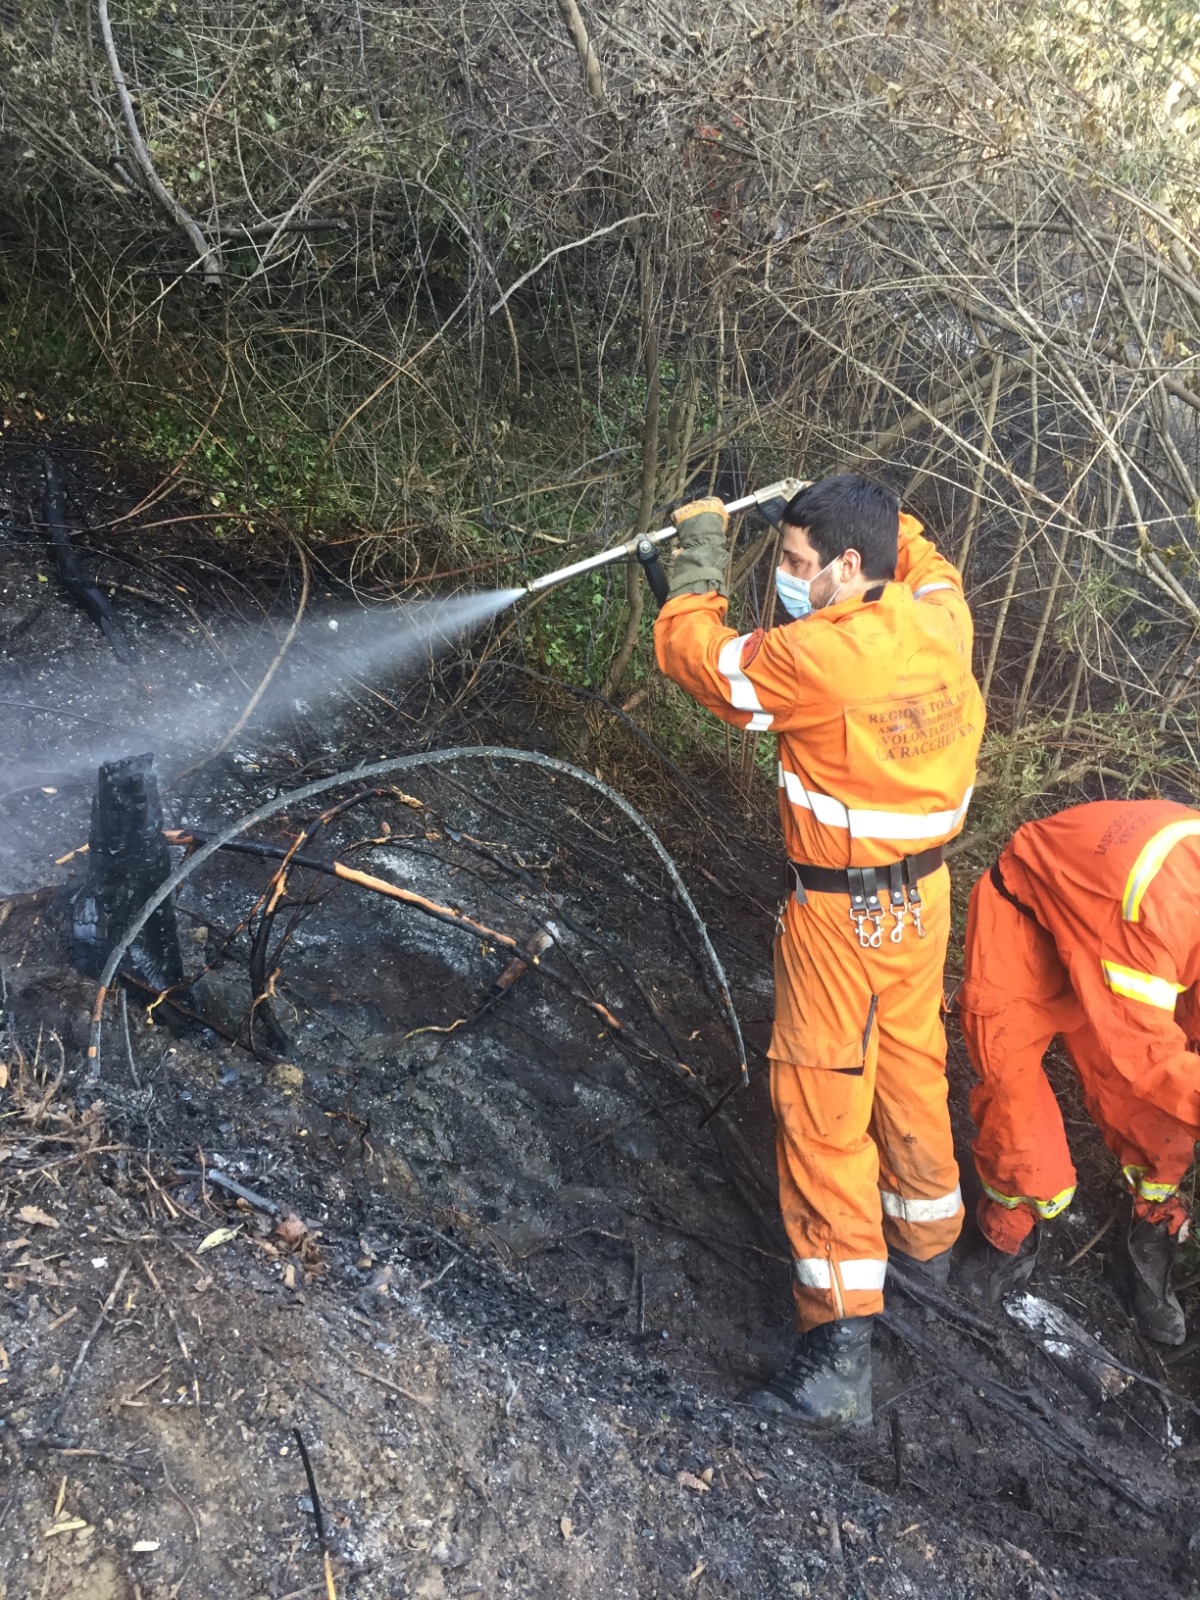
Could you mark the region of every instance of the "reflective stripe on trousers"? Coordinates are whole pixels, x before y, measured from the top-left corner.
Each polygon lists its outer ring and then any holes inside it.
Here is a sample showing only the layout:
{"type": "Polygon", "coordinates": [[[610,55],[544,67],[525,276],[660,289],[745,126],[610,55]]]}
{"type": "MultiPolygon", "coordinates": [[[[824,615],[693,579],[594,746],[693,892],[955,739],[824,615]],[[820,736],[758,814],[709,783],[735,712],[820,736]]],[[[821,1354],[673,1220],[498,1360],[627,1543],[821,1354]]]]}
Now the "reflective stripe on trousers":
{"type": "MultiPolygon", "coordinates": [[[[881,1291],[884,1286],[887,1264],[886,1260],[862,1259],[840,1261],[837,1266],[842,1286],[847,1292],[861,1292],[881,1291]]],[[[828,1291],[834,1286],[830,1262],[821,1256],[795,1260],[794,1265],[796,1280],[805,1287],[828,1291]]]]}
{"type": "Polygon", "coordinates": [[[1122,1166],[1122,1174],[1131,1193],[1145,1200],[1153,1202],[1162,1202],[1172,1197],[1178,1190],[1178,1184],[1168,1184],[1152,1182],[1145,1179],[1146,1168],[1130,1165],[1122,1166]]]}
{"type": "Polygon", "coordinates": [[[1070,1205],[1076,1191],[1074,1184],[1048,1200],[1040,1200],[1033,1197],[1020,1195],[1016,1196],[1006,1195],[994,1189],[987,1182],[982,1182],[983,1191],[993,1200],[1005,1208],[1011,1210],[1023,1205],[1034,1209],[1041,1218],[1048,1220],[1055,1218],[1070,1205]]]}
{"type": "Polygon", "coordinates": [[[885,1215],[911,1223],[940,1222],[956,1216],[963,1204],[960,1185],[948,1193],[932,1199],[910,1199],[886,1190],[880,1190],[882,1207],[885,1215]]]}

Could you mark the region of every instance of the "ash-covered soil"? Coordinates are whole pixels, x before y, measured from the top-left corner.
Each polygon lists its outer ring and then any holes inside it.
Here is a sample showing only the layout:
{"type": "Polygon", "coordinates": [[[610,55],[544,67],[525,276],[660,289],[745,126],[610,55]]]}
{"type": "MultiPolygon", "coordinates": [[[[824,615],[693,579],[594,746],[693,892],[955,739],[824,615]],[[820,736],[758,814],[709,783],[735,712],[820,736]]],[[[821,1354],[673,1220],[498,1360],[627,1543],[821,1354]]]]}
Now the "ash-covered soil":
{"type": "MultiPolygon", "coordinates": [[[[1126,1368],[1103,1401],[1009,1317],[955,1296],[935,1305],[897,1299],[876,1340],[876,1419],[871,1429],[823,1441],[757,1418],[738,1396],[787,1355],[791,1337],[786,1246],[776,1218],[766,1062],[775,863],[770,842],[632,740],[598,743],[585,711],[566,718],[483,648],[355,684],[319,711],[291,686],[287,714],[249,725],[218,760],[193,767],[220,739],[208,730],[187,749],[188,707],[253,690],[296,605],[297,574],[229,570],[192,527],[87,537],[139,656],[128,668],[55,585],[36,527],[37,453],[18,444],[0,472],[0,677],[7,791],[0,812],[0,1284],[0,1592],[6,1600],[153,1600],[327,1593],[297,1429],[323,1502],[335,1593],[344,1597],[507,1595],[726,1596],[1190,1596],[1200,1587],[1198,1350],[1158,1351],[1133,1333],[1115,1274],[1112,1165],[1080,1125],[1081,1197],[1049,1242],[1034,1290],[1081,1321],[1126,1368]],[[537,965],[497,992],[510,955],[496,940],[319,872],[293,868],[266,947],[272,999],[255,1009],[248,966],[275,860],[222,853],[197,868],[177,896],[191,1019],[137,992],[108,1004],[97,1079],[83,1060],[94,984],[71,970],[71,898],[83,871],[92,754],[177,705],[180,729],[159,766],[168,826],[210,833],[309,777],[425,747],[507,743],[582,760],[647,810],[680,865],[728,971],[749,1048],[753,1082],[702,1128],[701,1117],[736,1074],[736,1052],[694,929],[645,839],[602,796],[559,773],[476,759],[411,771],[330,822],[305,849],[458,911],[522,943],[544,928],[554,940],[537,965]],[[192,563],[181,603],[176,549],[192,563]]],[[[71,454],[74,511],[108,521],[140,497],[101,452],[71,454]]],[[[282,848],[348,788],[280,814],[251,837],[282,848]]],[[[966,1070],[956,1053],[951,1088],[967,1171],[966,1070]]],[[[335,614],[346,599],[331,581],[310,602],[335,614]]]]}

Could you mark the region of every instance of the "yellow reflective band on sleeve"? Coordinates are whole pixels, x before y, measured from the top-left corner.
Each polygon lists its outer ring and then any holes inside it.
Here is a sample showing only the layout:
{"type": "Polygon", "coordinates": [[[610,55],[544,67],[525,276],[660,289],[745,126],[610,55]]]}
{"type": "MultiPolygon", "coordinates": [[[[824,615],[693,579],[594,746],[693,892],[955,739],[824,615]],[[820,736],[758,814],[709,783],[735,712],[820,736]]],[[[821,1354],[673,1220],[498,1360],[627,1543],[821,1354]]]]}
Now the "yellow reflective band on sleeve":
{"type": "Polygon", "coordinates": [[[1145,1168],[1130,1165],[1122,1167],[1122,1173],[1130,1192],[1150,1202],[1162,1202],[1169,1199],[1177,1193],[1179,1184],[1166,1184],[1147,1181],[1144,1176],[1145,1168]]]}
{"type": "Polygon", "coordinates": [[[1013,1210],[1022,1205],[1028,1206],[1034,1209],[1043,1220],[1050,1220],[1056,1217],[1070,1205],[1077,1188],[1073,1185],[1048,1200],[1041,1200],[1033,1197],[1004,1195],[983,1181],[981,1187],[989,1197],[1007,1209],[1013,1210]]]}
{"type": "Polygon", "coordinates": [[[1129,875],[1122,900],[1122,919],[1136,923],[1140,918],[1140,907],[1144,896],[1172,848],[1184,838],[1200,834],[1200,820],[1186,820],[1171,824],[1161,830],[1144,845],[1129,875]]]}
{"type": "Polygon", "coordinates": [[[1114,994],[1161,1009],[1174,1012],[1178,995],[1187,987],[1164,978],[1103,959],[1101,963],[1107,986],[1114,994]]]}

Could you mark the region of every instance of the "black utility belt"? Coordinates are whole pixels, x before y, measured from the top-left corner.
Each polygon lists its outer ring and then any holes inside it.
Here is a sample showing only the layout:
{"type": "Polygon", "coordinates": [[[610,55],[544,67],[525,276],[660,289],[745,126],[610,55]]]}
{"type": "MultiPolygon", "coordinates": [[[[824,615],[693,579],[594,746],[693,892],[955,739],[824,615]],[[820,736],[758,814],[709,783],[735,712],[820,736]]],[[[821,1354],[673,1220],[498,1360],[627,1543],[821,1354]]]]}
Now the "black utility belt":
{"type": "Polygon", "coordinates": [[[906,918],[911,915],[918,936],[924,937],[926,932],[921,923],[922,901],[918,885],[921,880],[939,869],[944,863],[944,850],[938,846],[886,865],[877,867],[835,869],[787,860],[786,865],[789,892],[794,893],[799,903],[804,905],[809,893],[847,895],[850,901],[849,913],[862,946],[876,948],[882,943],[882,930],[885,902],[895,921],[889,936],[893,942],[900,943],[906,918]]]}

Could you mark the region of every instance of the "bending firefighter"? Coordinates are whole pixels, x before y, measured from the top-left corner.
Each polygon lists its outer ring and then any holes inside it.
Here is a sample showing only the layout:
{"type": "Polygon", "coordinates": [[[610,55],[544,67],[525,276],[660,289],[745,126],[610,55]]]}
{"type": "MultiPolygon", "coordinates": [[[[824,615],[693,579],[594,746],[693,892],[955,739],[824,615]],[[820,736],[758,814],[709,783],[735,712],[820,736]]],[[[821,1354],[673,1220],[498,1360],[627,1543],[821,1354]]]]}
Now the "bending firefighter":
{"type": "Polygon", "coordinates": [[[943,961],[949,930],[949,885],[940,847],[960,830],[969,799],[983,723],[983,704],[970,671],[972,628],[959,577],[885,488],[850,473],[805,487],[783,508],[777,595],[791,622],[742,636],[725,626],[726,519],[719,500],[699,501],[675,513],[681,548],[654,635],[661,670],[715,714],[738,727],[778,735],[780,796],[789,890],[775,940],[775,1018],[770,1050],[782,1214],[794,1257],[794,1291],[800,1335],[793,1358],[750,1402],[820,1427],[871,1419],[871,1318],[880,1311],[889,1253],[943,1283],[963,1212],[949,1124],[941,1010],[943,961]]]}
{"type": "Polygon", "coordinates": [[[1169,1279],[1176,1246],[1187,1237],[1188,1211],[1178,1191],[1200,1137],[1200,922],[1200,813],[1169,801],[1087,803],[1020,828],[995,865],[973,888],[969,911],[965,974],[959,997],[963,1033],[979,1081],[972,1094],[976,1164],[984,1187],[977,1218],[989,1246],[986,1278],[995,1293],[1025,1280],[1034,1267],[1038,1220],[1056,1217],[1075,1193],[1075,1174],[1058,1105],[1041,1064],[1052,1037],[1060,1034],[1090,1114],[1120,1165],[1132,1202],[1127,1244],[1134,1312],[1145,1334],[1168,1345],[1183,1342],[1186,1324],[1169,1279]]]}

